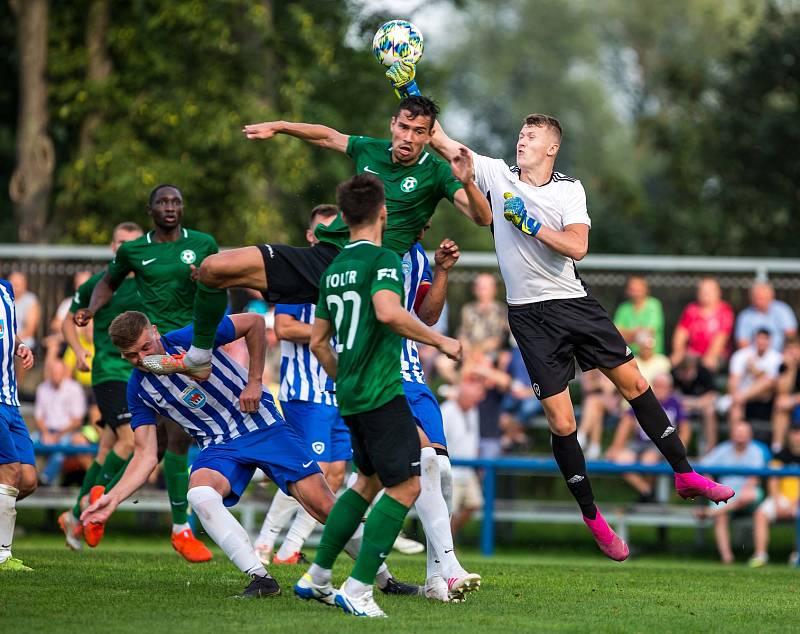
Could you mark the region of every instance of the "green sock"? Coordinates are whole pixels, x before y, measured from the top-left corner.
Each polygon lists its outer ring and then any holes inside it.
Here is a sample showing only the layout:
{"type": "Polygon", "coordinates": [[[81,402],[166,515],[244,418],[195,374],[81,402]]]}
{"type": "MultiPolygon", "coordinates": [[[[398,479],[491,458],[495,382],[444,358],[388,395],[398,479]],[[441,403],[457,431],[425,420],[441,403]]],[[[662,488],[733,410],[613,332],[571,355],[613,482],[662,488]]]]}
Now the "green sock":
{"type": "Polygon", "coordinates": [[[347,489],[339,498],[331,510],[325,524],[321,540],[318,547],[314,563],[324,569],[331,569],[337,557],[358,527],[370,503],[352,489],[347,489]]]}
{"type": "Polygon", "coordinates": [[[174,524],[185,524],[188,520],[187,510],[188,510],[187,492],[189,479],[187,454],[176,454],[167,450],[164,455],[163,462],[166,483],[171,506],[172,520],[174,524]]]}
{"type": "Polygon", "coordinates": [[[105,491],[107,492],[114,488],[124,474],[126,469],[132,458],[132,453],[128,459],[124,461],[124,462],[117,472],[113,477],[105,486],[105,491]]]}
{"type": "Polygon", "coordinates": [[[401,529],[409,508],[403,505],[385,493],[370,512],[365,525],[361,548],[350,576],[359,581],[369,585],[373,584],[378,569],[386,557],[390,553],[394,542],[401,529]]]}
{"type": "Polygon", "coordinates": [[[86,473],[79,492],[76,503],[72,508],[72,512],[75,518],[79,518],[81,513],[80,502],[83,497],[88,494],[91,488],[95,485],[95,481],[103,466],[96,460],[94,460],[88,469],[86,473]]]}
{"type": "Polygon", "coordinates": [[[112,481],[119,471],[124,467],[126,460],[121,457],[112,450],[111,449],[106,457],[96,484],[106,487],[112,481]]]}
{"type": "Polygon", "coordinates": [[[215,289],[198,282],[194,302],[194,329],[192,345],[199,348],[208,350],[212,348],[217,329],[224,316],[228,304],[227,293],[226,289],[215,289]]]}

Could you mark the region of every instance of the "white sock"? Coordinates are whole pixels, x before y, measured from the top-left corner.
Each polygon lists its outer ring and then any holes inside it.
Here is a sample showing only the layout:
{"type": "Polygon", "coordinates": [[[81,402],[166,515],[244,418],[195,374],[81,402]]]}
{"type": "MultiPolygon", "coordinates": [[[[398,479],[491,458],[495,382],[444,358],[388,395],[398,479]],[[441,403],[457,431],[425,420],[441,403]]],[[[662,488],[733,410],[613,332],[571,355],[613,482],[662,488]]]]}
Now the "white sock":
{"type": "Polygon", "coordinates": [[[185,358],[193,364],[197,365],[210,363],[212,356],[212,350],[208,349],[196,348],[193,344],[187,352],[185,358]]]}
{"type": "Polygon", "coordinates": [[[270,548],[273,548],[277,538],[295,511],[300,508],[299,503],[292,497],[278,490],[272,501],[256,541],[257,545],[265,545],[270,548]]]}
{"type": "Polygon", "coordinates": [[[284,560],[301,550],[302,546],[311,534],[317,525],[316,519],[309,514],[302,506],[298,511],[293,522],[288,531],[287,535],[278,552],[277,557],[284,560]]]}
{"type": "Polygon", "coordinates": [[[442,494],[445,500],[448,510],[448,514],[452,515],[453,486],[452,467],[449,458],[450,456],[437,454],[437,461],[439,468],[439,470],[442,494]]]}
{"type": "Polygon", "coordinates": [[[426,536],[435,549],[436,557],[440,563],[442,575],[446,577],[458,576],[464,572],[455,555],[447,505],[442,494],[439,466],[435,449],[431,447],[426,447],[421,450],[421,491],[415,503],[415,507],[422,523],[426,536]]]}
{"type": "Polygon", "coordinates": [[[307,572],[312,578],[313,583],[317,585],[321,585],[330,584],[332,577],[332,573],[331,569],[325,569],[314,563],[312,563],[307,572]]]}
{"type": "Polygon", "coordinates": [[[185,530],[191,530],[191,525],[187,522],[181,524],[177,524],[173,523],[172,526],[172,534],[183,532],[185,530]]]}
{"type": "Polygon", "coordinates": [[[344,589],[347,594],[351,596],[358,597],[371,590],[373,585],[369,584],[365,584],[349,576],[344,585],[344,589]]]}
{"type": "Polygon", "coordinates": [[[0,484],[0,562],[4,562],[11,557],[11,549],[16,518],[17,513],[15,507],[17,497],[19,492],[17,488],[11,486],[6,484],[0,484]]]}
{"type": "Polygon", "coordinates": [[[357,480],[358,478],[358,473],[354,471],[348,476],[345,487],[348,488],[352,488],[357,480]]]}
{"type": "Polygon", "coordinates": [[[376,574],[376,582],[379,588],[384,588],[392,577],[392,575],[388,568],[387,564],[384,561],[380,566],[376,574]]]}
{"type": "Polygon", "coordinates": [[[437,557],[435,548],[426,534],[426,556],[427,560],[426,565],[426,581],[435,576],[441,576],[441,569],[440,562],[437,557]]]}
{"type": "Polygon", "coordinates": [[[226,554],[235,566],[248,575],[253,576],[266,576],[267,571],[256,555],[246,531],[224,505],[220,494],[210,486],[200,486],[189,489],[187,497],[207,533],[226,554]]]}

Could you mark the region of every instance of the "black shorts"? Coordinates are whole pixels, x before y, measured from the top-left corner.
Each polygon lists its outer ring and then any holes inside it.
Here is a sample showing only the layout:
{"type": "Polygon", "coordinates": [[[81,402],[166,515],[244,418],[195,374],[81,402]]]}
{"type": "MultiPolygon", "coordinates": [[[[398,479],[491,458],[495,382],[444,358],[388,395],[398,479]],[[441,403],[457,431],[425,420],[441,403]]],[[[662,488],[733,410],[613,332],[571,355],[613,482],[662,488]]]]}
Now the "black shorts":
{"type": "Polygon", "coordinates": [[[323,273],[340,251],[334,246],[328,243],[319,243],[311,247],[294,247],[281,244],[263,244],[258,246],[264,260],[267,291],[262,293],[266,301],[273,303],[299,304],[316,303],[318,298],[320,280],[323,273]]]}
{"type": "Polygon", "coordinates": [[[350,430],[353,453],[353,460],[360,472],[367,476],[377,474],[384,487],[392,487],[407,481],[411,476],[420,476],[420,456],[421,448],[416,424],[405,396],[399,395],[376,409],[344,417],[345,422],[350,430]]]}
{"type": "Polygon", "coordinates": [[[107,424],[113,431],[122,425],[130,424],[131,415],[128,410],[127,401],[127,383],[124,381],[108,381],[93,386],[92,390],[97,404],[101,414],[100,427],[105,427],[107,424]]]}
{"type": "Polygon", "coordinates": [[[606,311],[593,296],[579,298],[543,301],[520,306],[509,306],[508,318],[511,331],[515,338],[522,355],[537,397],[542,399],[562,392],[575,375],[575,361],[584,371],[596,368],[614,368],[632,359],[633,355],[606,311]]]}

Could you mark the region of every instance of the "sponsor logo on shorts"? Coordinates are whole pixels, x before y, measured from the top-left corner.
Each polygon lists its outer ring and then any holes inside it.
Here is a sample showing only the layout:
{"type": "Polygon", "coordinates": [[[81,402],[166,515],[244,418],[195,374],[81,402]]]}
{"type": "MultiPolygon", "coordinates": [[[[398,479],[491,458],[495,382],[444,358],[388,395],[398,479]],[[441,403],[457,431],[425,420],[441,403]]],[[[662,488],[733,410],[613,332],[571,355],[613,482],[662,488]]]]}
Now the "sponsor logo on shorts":
{"type": "Polygon", "coordinates": [[[538,383],[534,383],[532,387],[536,396],[539,397],[541,396],[541,391],[540,387],[538,383]]]}
{"type": "Polygon", "coordinates": [[[205,394],[198,387],[188,387],[183,392],[181,397],[184,403],[193,409],[201,408],[207,401],[205,394]]]}
{"type": "Polygon", "coordinates": [[[405,178],[402,182],[400,186],[402,191],[406,193],[413,191],[416,187],[418,183],[417,178],[410,176],[405,178]]]}
{"type": "Polygon", "coordinates": [[[181,261],[187,264],[193,264],[196,260],[196,254],[192,249],[187,249],[181,252],[180,257],[181,261]]]}
{"type": "Polygon", "coordinates": [[[632,354],[632,349],[631,351],[630,347],[626,346],[625,352],[626,356],[628,356],[632,354]]]}
{"type": "Polygon", "coordinates": [[[576,474],[567,480],[568,485],[569,484],[576,484],[584,480],[584,476],[576,474]]]}
{"type": "Polygon", "coordinates": [[[668,426],[664,431],[661,436],[661,439],[665,438],[675,432],[676,430],[674,426],[668,426]]]}
{"type": "Polygon", "coordinates": [[[312,465],[314,461],[312,460],[305,463],[303,463],[302,466],[303,468],[307,468],[311,466],[312,465]]]}
{"type": "Polygon", "coordinates": [[[272,259],[274,259],[275,255],[274,251],[270,244],[264,244],[265,248],[267,249],[269,253],[269,257],[272,259]]]}
{"type": "Polygon", "coordinates": [[[311,447],[316,454],[320,455],[324,452],[325,448],[325,443],[320,441],[319,441],[312,443],[311,447]]]}
{"type": "Polygon", "coordinates": [[[415,461],[417,462],[413,462],[409,465],[413,467],[418,466],[420,465],[420,461],[415,461]]]}

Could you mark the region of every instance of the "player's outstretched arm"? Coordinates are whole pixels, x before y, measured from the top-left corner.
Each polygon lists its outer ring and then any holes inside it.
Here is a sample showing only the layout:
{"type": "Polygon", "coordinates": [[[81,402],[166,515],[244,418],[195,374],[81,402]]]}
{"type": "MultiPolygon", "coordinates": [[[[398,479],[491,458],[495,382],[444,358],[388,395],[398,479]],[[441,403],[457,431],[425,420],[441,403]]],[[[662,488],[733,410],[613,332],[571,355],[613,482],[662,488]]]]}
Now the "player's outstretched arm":
{"type": "Polygon", "coordinates": [[[325,148],[335,150],[343,153],[346,152],[349,136],[327,126],[319,124],[298,123],[283,121],[273,121],[247,125],[243,129],[246,138],[253,140],[264,140],[272,138],[277,134],[285,134],[325,148]]]}
{"type": "Polygon", "coordinates": [[[337,375],[338,361],[336,354],[331,345],[331,338],[334,334],[334,330],[331,322],[325,319],[321,318],[317,315],[313,324],[309,343],[310,349],[330,378],[335,380],[337,375]]]}
{"type": "Polygon", "coordinates": [[[459,246],[451,239],[444,239],[435,252],[434,257],[435,267],[432,281],[422,301],[415,311],[422,322],[429,326],[433,326],[440,318],[446,299],[449,271],[455,264],[460,256],[459,246]]]}
{"type": "Polygon", "coordinates": [[[457,152],[449,161],[454,177],[462,183],[463,188],[455,192],[453,201],[456,208],[480,226],[489,226],[492,221],[492,212],[491,207],[485,195],[480,191],[475,182],[475,177],[472,153],[465,146],[460,146],[457,152]]]}
{"type": "Polygon", "coordinates": [[[285,313],[275,314],[275,335],[279,340],[288,341],[301,344],[308,344],[310,340],[312,325],[296,319],[293,315],[285,313]]]}
{"type": "Polygon", "coordinates": [[[243,412],[255,412],[259,407],[262,394],[262,378],[264,370],[267,346],[266,335],[266,329],[263,317],[256,313],[231,314],[230,318],[234,325],[236,338],[244,338],[249,356],[248,369],[248,381],[239,398],[240,402],[239,408],[243,412]]]}
{"type": "Polygon", "coordinates": [[[91,523],[105,523],[120,503],[126,499],[144,484],[158,462],[157,453],[157,440],[156,425],[152,425],[141,425],[134,430],[135,447],[133,456],[122,477],[114,488],[84,510],[81,516],[81,520],[84,524],[91,523]]]}
{"type": "Polygon", "coordinates": [[[85,349],[81,343],[77,327],[74,321],[74,313],[71,318],[63,319],[61,330],[65,341],[72,349],[76,357],[76,369],[83,372],[89,371],[88,358],[92,355],[85,349]]]}
{"type": "Polygon", "coordinates": [[[455,360],[460,360],[462,352],[461,343],[457,340],[441,335],[415,318],[402,306],[399,295],[395,292],[384,288],[374,293],[372,297],[373,305],[377,320],[387,325],[395,332],[405,338],[411,339],[417,342],[434,346],[441,352],[455,360]]]}

